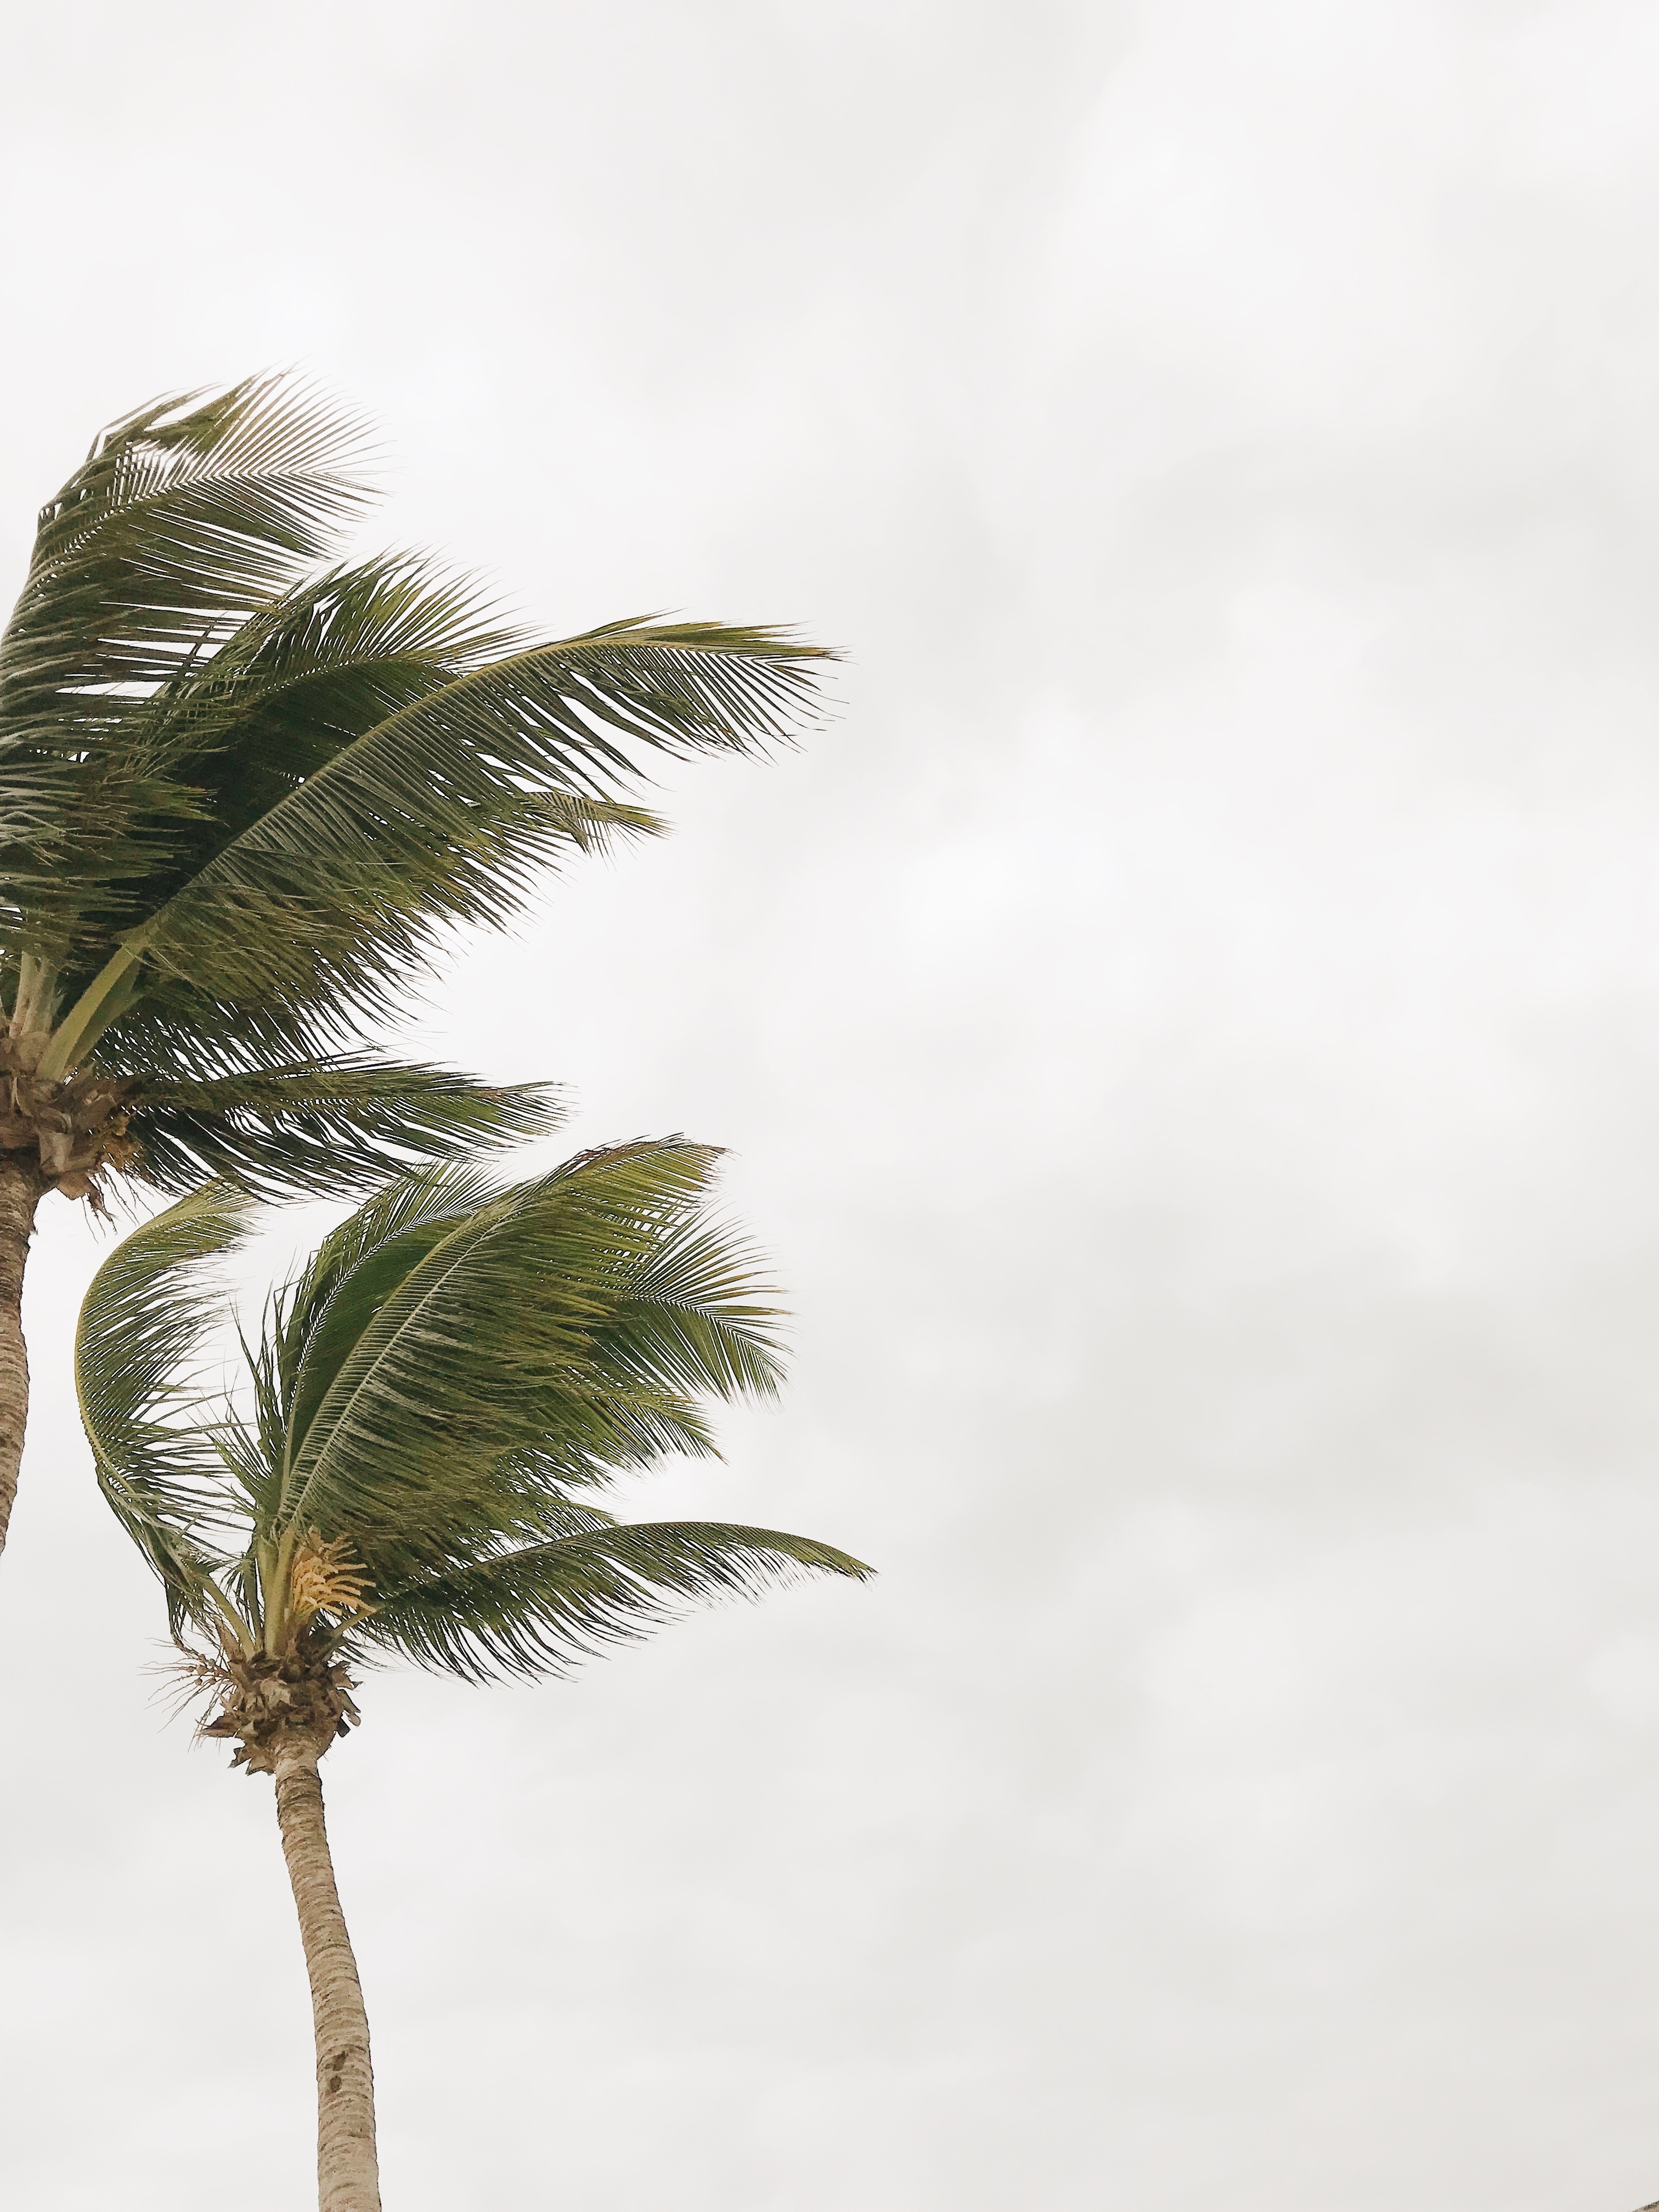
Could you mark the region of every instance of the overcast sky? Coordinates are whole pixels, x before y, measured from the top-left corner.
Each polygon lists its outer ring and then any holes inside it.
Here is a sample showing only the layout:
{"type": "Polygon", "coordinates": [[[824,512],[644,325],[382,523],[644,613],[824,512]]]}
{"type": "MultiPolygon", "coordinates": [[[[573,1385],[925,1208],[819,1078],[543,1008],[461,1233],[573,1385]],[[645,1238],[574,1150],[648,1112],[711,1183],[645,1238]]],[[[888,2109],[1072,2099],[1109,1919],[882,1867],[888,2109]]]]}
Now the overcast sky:
{"type": "MultiPolygon", "coordinates": [[[[838,720],[795,759],[676,772],[673,841],[570,874],[519,940],[468,947],[416,1037],[478,1073],[570,1085],[568,1146],[679,1128],[731,1146],[730,1203],[771,1249],[798,1316],[796,1382],[779,1408],[728,1421],[729,1459],[641,1487],[640,1509],[760,1520],[843,1543],[882,1575],[714,1612],[560,1686],[476,1691],[405,1673],[374,1677],[324,1781],[374,2028],[388,2212],[1626,2212],[1659,2194],[1659,10],[1634,0],[836,0],[66,4],[13,14],[0,73],[6,300],[0,555],[19,577],[37,508],[105,421],[157,392],[296,362],[383,425],[393,490],[369,540],[438,546],[556,635],[649,609],[798,623],[847,652],[838,720]]],[[[0,1590],[0,2196],[30,2212],[298,2212],[313,2185],[309,2007],[269,1796],[154,1705],[161,1607],[93,1493],[70,1394],[65,1334],[98,1250],[78,1206],[46,1205],[31,1293],[37,1419],[0,1590]]],[[[276,1223],[273,1266],[327,1215],[276,1223]]]]}

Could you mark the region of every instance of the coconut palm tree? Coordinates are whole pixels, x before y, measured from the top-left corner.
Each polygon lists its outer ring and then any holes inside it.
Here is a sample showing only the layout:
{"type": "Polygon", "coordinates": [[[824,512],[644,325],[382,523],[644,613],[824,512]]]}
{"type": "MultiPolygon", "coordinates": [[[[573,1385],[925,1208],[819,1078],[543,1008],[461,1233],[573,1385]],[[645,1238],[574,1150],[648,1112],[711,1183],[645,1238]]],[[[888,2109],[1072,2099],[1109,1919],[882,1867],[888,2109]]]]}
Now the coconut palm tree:
{"type": "Polygon", "coordinates": [[[310,1978],[315,2028],[321,2212],[379,2212],[368,2024],[326,1840],[318,1762],[358,1718],[354,1668],[396,1657],[471,1680],[557,1675],[605,1644],[640,1636],[693,1599],[750,1591],[805,1569],[863,1577],[861,1563],[823,1544],[775,1531],[715,1522],[622,1522],[596,1501],[608,1480],[675,1453],[714,1450],[701,1400],[772,1393],[780,1374],[774,1310],[761,1300],[750,1252],[708,1217],[712,1149],[673,1139],[592,1152],[539,1178],[492,1194],[474,1168],[429,1168],[377,1194],[322,1243],[302,1271],[270,1301],[239,1401],[204,1397],[195,1375],[225,1308],[212,1265],[247,1226],[250,1200],[223,1182],[191,1194],[130,1237],[101,1266],[82,1307],[75,1355],[81,1408],[104,1496],[161,1582],[188,1687],[212,1699],[204,1734],[236,1743],[233,1763],[270,1775],[310,1978]]]}
{"type": "Polygon", "coordinates": [[[214,395],[156,402],[111,427],[44,512],[23,592],[0,645],[0,1546],[15,1492],[28,1400],[20,1297],[34,1211],[46,1190],[91,1197],[112,1171],[177,1192],[212,1176],[272,1192],[362,1190],[415,1164],[545,1126],[548,1096],[372,1058],[364,1045],[422,983],[441,939],[459,925],[510,923],[550,864],[662,825],[632,801],[645,756],[760,750],[798,722],[823,654],[764,629],[625,622],[552,643],[504,625],[476,587],[405,553],[325,566],[364,505],[362,434],[337,411],[283,378],[260,378],[214,395]]]}

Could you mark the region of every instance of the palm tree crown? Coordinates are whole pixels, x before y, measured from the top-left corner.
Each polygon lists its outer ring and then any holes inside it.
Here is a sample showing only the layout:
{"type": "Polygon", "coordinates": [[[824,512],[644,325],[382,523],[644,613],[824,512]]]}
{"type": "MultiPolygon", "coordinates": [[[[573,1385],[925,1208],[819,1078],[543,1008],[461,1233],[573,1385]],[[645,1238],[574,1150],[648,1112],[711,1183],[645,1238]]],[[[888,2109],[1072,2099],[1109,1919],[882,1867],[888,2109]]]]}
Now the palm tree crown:
{"type": "MultiPolygon", "coordinates": [[[[189,1368],[226,1310],[210,1263],[245,1233],[251,1201],[231,1185],[207,1186],[136,1231],[106,1260],[88,1293],[76,1339],[76,1389],[104,1495],[165,1586],[174,1634],[199,1642],[239,1680],[398,1656],[470,1679],[557,1674],[606,1642],[640,1635],[688,1598],[752,1589],[805,1567],[861,1576],[860,1563],[830,1547],[780,1532],[716,1523],[622,1522],[594,1500],[607,1480],[674,1453],[714,1449],[701,1400],[774,1391],[779,1373],[775,1311],[757,1297],[750,1255],[706,1213],[713,1149],[676,1139],[629,1144],[582,1155],[547,1176],[492,1193],[473,1168],[429,1168],[379,1193],[337,1229],[269,1304],[240,1407],[200,1395],[189,1368]]],[[[251,1765],[264,1764],[257,1740],[237,1728],[251,1765]]]]}
{"type": "Polygon", "coordinates": [[[365,1057],[362,1031],[407,1000],[447,929],[512,920],[538,874],[568,854],[662,826],[631,800],[644,755],[753,750],[787,738],[809,702],[822,653],[766,629],[626,622],[550,644],[504,625],[474,587],[406,553],[325,566],[365,504],[362,435],[349,421],[285,379],[256,378],[212,397],[155,403],[112,426],[44,511],[24,590],[0,645],[0,992],[9,1019],[0,1054],[0,1151],[73,1196],[110,1164],[176,1190],[216,1175],[277,1190],[363,1188],[410,1164],[545,1126],[546,1098],[365,1057]]]}

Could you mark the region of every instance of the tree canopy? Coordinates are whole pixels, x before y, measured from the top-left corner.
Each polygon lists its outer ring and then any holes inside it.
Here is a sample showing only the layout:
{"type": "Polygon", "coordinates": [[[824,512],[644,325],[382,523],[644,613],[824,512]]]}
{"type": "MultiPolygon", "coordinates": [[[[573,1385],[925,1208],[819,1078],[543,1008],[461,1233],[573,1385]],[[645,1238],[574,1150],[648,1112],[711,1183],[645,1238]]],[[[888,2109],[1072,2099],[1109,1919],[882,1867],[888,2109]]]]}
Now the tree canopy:
{"type": "MultiPolygon", "coordinates": [[[[627,1144],[580,1155],[547,1175],[495,1190],[475,1167],[431,1168],[379,1192],[324,1241],[301,1272],[269,1300],[258,1340],[246,1340],[243,1396],[204,1389],[203,1361],[229,1314],[214,1264],[246,1232],[252,1201],[223,1182],[195,1192],[135,1232],[106,1260],[88,1293],[76,1339],[76,1388],[103,1493],[165,1587],[174,1635],[204,1650],[216,1684],[276,1674],[326,1681],[329,1667],[394,1656],[473,1680],[558,1674],[605,1644],[641,1635],[694,1600],[751,1591],[806,1570],[860,1577],[868,1570],[836,1547],[780,1531],[720,1522],[623,1522],[599,1502],[607,1482],[675,1453],[712,1453],[706,1401],[772,1393],[780,1374],[777,1322],[747,1246],[708,1212],[714,1150],[678,1139],[627,1144]]],[[[232,1698],[236,1734],[249,1742],[246,1702],[232,1698]]]]}
{"type": "Polygon", "coordinates": [[[773,629],[629,619],[550,642],[503,619],[478,586],[408,551],[342,558],[370,496],[362,427],[290,378],[266,375],[216,393],[159,401],[112,425],[42,514],[27,582],[0,646],[0,986],[12,1009],[5,1052],[15,1130],[0,1127],[0,1147],[38,1144],[42,1167],[72,1194],[106,1160],[175,1191],[211,1174],[270,1190],[362,1188],[428,1158],[534,1132],[553,1110],[543,1088],[501,1088],[371,1057],[365,1040],[407,1008],[456,927],[509,926],[550,866],[664,826],[639,800],[651,759],[786,744],[811,712],[826,653],[773,629]]]}

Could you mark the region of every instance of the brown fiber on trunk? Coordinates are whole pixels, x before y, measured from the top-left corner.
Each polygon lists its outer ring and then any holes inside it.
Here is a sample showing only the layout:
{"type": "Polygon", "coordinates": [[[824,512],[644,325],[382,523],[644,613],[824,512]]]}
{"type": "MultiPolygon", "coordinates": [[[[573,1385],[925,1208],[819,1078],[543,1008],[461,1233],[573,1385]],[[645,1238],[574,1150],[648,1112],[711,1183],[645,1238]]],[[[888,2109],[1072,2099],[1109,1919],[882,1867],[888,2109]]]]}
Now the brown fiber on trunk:
{"type": "Polygon", "coordinates": [[[0,1155],[0,1549],[3,1549],[19,1476],[28,1410],[29,1374],[21,1322],[22,1287],[35,1212],[46,1184],[44,1176],[33,1164],[15,1155],[0,1155]]]}
{"type": "Polygon", "coordinates": [[[380,2212],[368,2027],[356,1965],[340,1905],[328,1843],[315,1744],[296,1736],[283,1745],[276,1756],[275,1778],[277,1818],[299,1918],[313,2002],[318,2088],[319,2212],[380,2212]]]}

